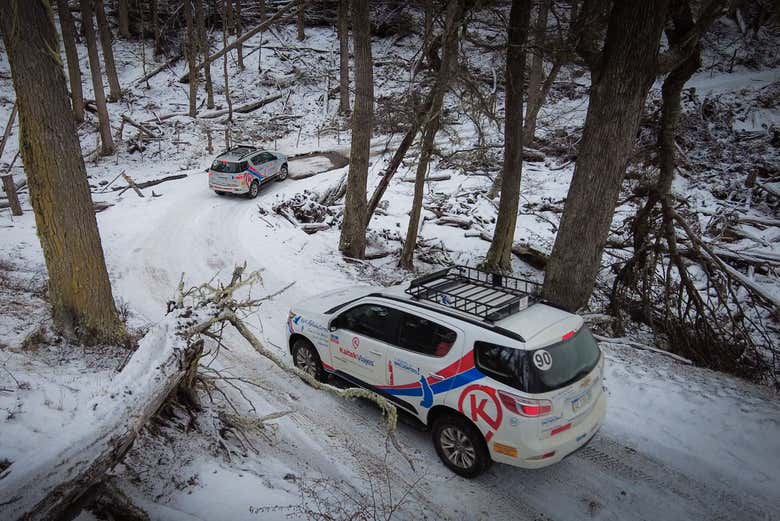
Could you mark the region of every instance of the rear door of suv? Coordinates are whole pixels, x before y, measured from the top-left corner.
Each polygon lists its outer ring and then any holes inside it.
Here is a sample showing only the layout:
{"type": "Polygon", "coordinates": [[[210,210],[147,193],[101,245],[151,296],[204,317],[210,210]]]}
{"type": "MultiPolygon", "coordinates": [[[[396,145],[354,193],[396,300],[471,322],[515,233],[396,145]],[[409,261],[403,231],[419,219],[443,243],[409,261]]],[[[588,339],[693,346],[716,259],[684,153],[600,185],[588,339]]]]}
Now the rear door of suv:
{"type": "Polygon", "coordinates": [[[425,418],[427,411],[434,405],[443,403],[445,395],[451,388],[463,354],[465,342],[463,332],[455,326],[435,317],[402,310],[400,314],[398,340],[388,349],[385,392],[411,405],[421,417],[425,418]]]}

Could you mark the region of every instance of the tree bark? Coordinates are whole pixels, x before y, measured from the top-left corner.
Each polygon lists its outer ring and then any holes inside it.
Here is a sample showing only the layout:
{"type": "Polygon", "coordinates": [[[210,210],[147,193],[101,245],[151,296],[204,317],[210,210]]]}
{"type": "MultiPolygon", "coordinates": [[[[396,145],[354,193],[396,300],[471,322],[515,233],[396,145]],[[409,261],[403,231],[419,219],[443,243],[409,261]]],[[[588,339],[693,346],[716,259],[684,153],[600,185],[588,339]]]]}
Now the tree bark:
{"type": "Polygon", "coordinates": [[[340,83],[339,91],[340,97],[339,112],[344,115],[349,114],[350,110],[349,75],[349,17],[348,13],[349,5],[349,0],[339,0],[337,24],[339,43],[339,51],[340,69],[339,67],[340,83]]]}
{"type": "Polygon", "coordinates": [[[353,27],[353,43],[355,55],[355,103],[351,121],[352,137],[343,224],[340,239],[339,249],[345,256],[362,259],[365,255],[366,241],[366,194],[370,146],[373,124],[374,93],[369,11],[367,0],[352,0],[350,4],[353,27]]]}
{"type": "Polygon", "coordinates": [[[525,133],[525,139],[526,143],[532,143],[535,135],[536,119],[539,108],[542,104],[541,95],[544,82],[544,48],[549,10],[551,0],[542,0],[538,5],[533,27],[533,33],[530,52],[532,56],[528,77],[526,114],[524,123],[525,133]],[[535,110],[531,113],[532,106],[535,110]]]}
{"type": "MultiPolygon", "coordinates": [[[[211,73],[211,64],[208,60],[209,50],[209,42],[208,35],[206,30],[203,0],[195,0],[195,16],[199,40],[199,48],[201,52],[201,56],[205,63],[204,68],[204,75],[207,98],[206,105],[208,109],[213,109],[215,106],[213,90],[213,85],[211,73]]],[[[198,69],[190,64],[187,66],[191,69],[198,69]]]]}
{"type": "Polygon", "coordinates": [[[87,343],[115,343],[123,340],[127,334],[117,314],[111,290],[74,119],[69,110],[69,102],[52,15],[47,3],[22,0],[0,1],[0,25],[10,64],[19,109],[20,129],[20,148],[28,180],[30,200],[35,214],[36,225],[49,275],[49,296],[55,326],[67,337],[87,343]],[[56,168],[52,168],[52,158],[56,158],[56,168]]]}
{"type": "MultiPolygon", "coordinates": [[[[241,9],[241,0],[235,0],[234,19],[234,27],[235,33],[238,39],[240,39],[242,32],[241,9]]],[[[240,70],[244,70],[243,51],[243,47],[241,43],[239,43],[236,48],[237,50],[237,60],[240,70]]]]}
{"type": "Polygon", "coordinates": [[[130,39],[129,19],[128,0],[118,0],[119,22],[119,31],[121,36],[126,39],[130,39]]]}
{"type": "Polygon", "coordinates": [[[616,2],[611,10],[605,45],[598,66],[597,80],[592,84],[590,100],[576,166],[561,222],[545,277],[544,295],[547,300],[570,310],[575,310],[587,304],[594,287],[626,167],[635,139],[646,96],[655,76],[658,59],[660,38],[667,12],[668,0],[649,0],[645,2],[616,2]]]}
{"type": "Polygon", "coordinates": [[[522,176],[523,142],[523,100],[526,47],[530,15],[531,0],[513,0],[510,15],[506,68],[505,122],[504,131],[505,138],[501,196],[496,224],[492,241],[484,263],[485,269],[495,272],[511,272],[511,256],[519,204],[520,188],[522,176]]]}
{"type": "Polygon", "coordinates": [[[104,0],[95,0],[95,11],[97,23],[109,86],[109,95],[108,100],[112,102],[118,101],[122,95],[121,89],[116,70],[112,44],[112,37],[105,11],[104,0]]]}
{"type": "Polygon", "coordinates": [[[94,0],[80,0],[82,19],[82,26],[87,44],[90,67],[90,73],[92,80],[96,106],[98,114],[101,140],[101,154],[105,156],[114,154],[114,146],[102,79],[101,69],[94,27],[92,22],[93,18],[93,5],[94,0]]]}
{"type": "Polygon", "coordinates": [[[413,200],[407,232],[401,255],[400,264],[404,269],[412,270],[414,266],[414,256],[419,228],[425,179],[433,149],[434,138],[440,127],[440,119],[444,96],[447,90],[454,65],[457,60],[458,28],[463,17],[464,7],[463,0],[450,0],[446,13],[446,19],[442,45],[442,56],[437,78],[432,93],[431,104],[424,127],[422,144],[416,174],[413,200]]]}
{"type": "Polygon", "coordinates": [[[13,216],[21,216],[23,213],[18,197],[16,187],[11,174],[10,174],[0,176],[2,180],[3,190],[5,191],[10,209],[13,216]]]}
{"type": "Polygon", "coordinates": [[[305,6],[306,2],[304,1],[299,4],[297,11],[296,25],[297,29],[297,41],[304,41],[306,37],[305,32],[305,6]]]}
{"type": "Polygon", "coordinates": [[[71,95],[71,102],[75,118],[78,123],[83,122],[85,117],[84,108],[84,101],[82,83],[82,79],[75,37],[75,26],[72,14],[70,11],[68,0],[57,0],[57,5],[62,35],[68,66],[68,72],[71,95]]]}
{"type": "Polygon", "coordinates": [[[196,68],[198,45],[198,36],[193,19],[192,6],[191,0],[185,0],[183,6],[187,33],[186,50],[188,65],[190,71],[189,86],[189,116],[194,118],[197,112],[196,108],[197,98],[198,76],[196,68]]]}

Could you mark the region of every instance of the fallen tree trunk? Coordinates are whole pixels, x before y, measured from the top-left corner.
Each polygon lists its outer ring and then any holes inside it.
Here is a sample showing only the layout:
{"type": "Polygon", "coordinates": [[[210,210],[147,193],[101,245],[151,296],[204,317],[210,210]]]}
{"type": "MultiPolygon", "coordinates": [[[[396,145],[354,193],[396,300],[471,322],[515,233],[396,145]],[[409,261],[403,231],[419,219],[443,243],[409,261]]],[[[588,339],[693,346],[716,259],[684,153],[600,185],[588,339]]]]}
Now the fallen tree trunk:
{"type": "MultiPolygon", "coordinates": [[[[137,183],[133,183],[138,189],[143,189],[160,184],[164,182],[186,178],[188,174],[177,174],[164,177],[159,179],[137,183]]],[[[130,188],[126,186],[124,187],[116,187],[111,190],[115,191],[124,191],[130,188]]]]}
{"type": "Polygon", "coordinates": [[[179,324],[177,318],[169,317],[153,328],[142,340],[125,367],[105,386],[102,394],[90,398],[90,406],[82,408],[80,422],[90,427],[86,434],[64,435],[54,443],[38,448],[30,460],[11,464],[0,476],[0,500],[4,519],[25,521],[57,519],[89,489],[103,480],[105,473],[122,459],[132,445],[141,429],[178,386],[189,369],[196,364],[202,349],[202,341],[189,343],[177,333],[179,324]]]}
{"type": "MultiPolygon", "coordinates": [[[[278,94],[263,99],[254,101],[237,107],[233,108],[233,112],[244,113],[248,113],[268,104],[281,98],[283,94],[278,94]]],[[[223,109],[202,114],[197,117],[205,119],[213,119],[229,113],[229,109],[223,109]]]]}
{"type": "MultiPolygon", "coordinates": [[[[206,63],[210,63],[226,54],[229,51],[243,44],[255,35],[265,30],[273,24],[294,13],[293,9],[306,0],[293,0],[278,11],[272,16],[251,30],[245,33],[230,44],[224,47],[219,51],[209,56],[206,61],[199,63],[196,67],[196,72],[204,67],[206,63]]],[[[187,83],[189,76],[189,68],[180,78],[180,83],[187,83]]]]}
{"type": "MultiPolygon", "coordinates": [[[[548,262],[549,256],[543,252],[529,245],[520,243],[513,243],[511,250],[514,255],[536,269],[544,270],[548,262]]],[[[490,242],[493,240],[488,233],[484,231],[477,232],[479,233],[470,232],[466,232],[466,237],[478,237],[485,241],[490,242]]]]}
{"type": "Polygon", "coordinates": [[[149,73],[134,81],[133,84],[137,85],[146,81],[150,79],[171,66],[177,61],[182,58],[182,54],[178,54],[170,59],[160,66],[149,73]]]}
{"type": "MultiPolygon", "coordinates": [[[[433,174],[435,175],[430,175],[424,179],[425,182],[438,181],[442,181],[451,179],[451,174],[433,174]]],[[[401,181],[412,183],[416,181],[414,178],[405,178],[401,181]]]]}

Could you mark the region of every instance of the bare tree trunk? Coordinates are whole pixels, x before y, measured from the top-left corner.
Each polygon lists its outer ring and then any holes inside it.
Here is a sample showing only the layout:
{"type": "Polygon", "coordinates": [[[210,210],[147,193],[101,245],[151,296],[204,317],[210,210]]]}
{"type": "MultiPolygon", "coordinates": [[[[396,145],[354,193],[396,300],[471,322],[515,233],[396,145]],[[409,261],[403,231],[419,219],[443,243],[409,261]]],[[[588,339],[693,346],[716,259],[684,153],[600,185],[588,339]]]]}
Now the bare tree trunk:
{"type": "Polygon", "coordinates": [[[198,47],[198,37],[193,18],[192,8],[192,4],[191,0],[185,0],[183,5],[187,34],[186,51],[190,75],[189,82],[189,116],[194,118],[196,115],[198,76],[196,67],[198,47]]]}
{"type": "Polygon", "coordinates": [[[130,39],[129,19],[128,0],[118,0],[119,22],[119,31],[121,36],[126,39],[130,39]]]}
{"type": "Polygon", "coordinates": [[[523,100],[526,47],[530,14],[531,0],[513,0],[510,13],[508,43],[506,61],[506,86],[505,109],[503,179],[497,220],[492,241],[484,263],[486,270],[497,272],[502,271],[507,272],[511,271],[511,256],[519,204],[520,188],[522,176],[523,140],[523,100]]]}
{"type": "MultiPolygon", "coordinates": [[[[261,23],[265,21],[266,17],[266,11],[265,0],[258,0],[259,19],[261,23]]],[[[258,44],[258,52],[257,50],[258,58],[258,73],[262,71],[262,50],[263,38],[263,34],[261,31],[260,36],[260,40],[258,44]]]]}
{"type": "Polygon", "coordinates": [[[96,106],[98,114],[101,140],[101,154],[105,156],[114,154],[114,146],[102,79],[101,69],[94,27],[92,22],[93,18],[93,0],[80,0],[82,17],[82,25],[87,43],[90,68],[90,73],[92,80],[96,106]]]}
{"type": "Polygon", "coordinates": [[[300,3],[297,10],[297,17],[296,21],[297,31],[297,41],[304,41],[306,37],[305,32],[305,9],[306,1],[300,3]]]}
{"type": "Polygon", "coordinates": [[[75,26],[72,14],[71,14],[68,0],[57,0],[57,4],[63,41],[67,60],[69,81],[70,85],[72,107],[77,122],[83,122],[85,117],[84,110],[84,101],[82,85],[82,80],[75,38],[75,26]]]}
{"type": "Polygon", "coordinates": [[[158,0],[151,0],[152,20],[152,25],[154,40],[154,52],[155,58],[163,53],[163,51],[161,39],[159,17],[159,11],[158,0]]]}
{"type": "Polygon", "coordinates": [[[339,112],[346,115],[350,112],[349,73],[349,16],[348,12],[349,6],[349,0],[339,0],[337,24],[339,43],[339,52],[340,66],[339,70],[340,80],[340,85],[339,89],[340,97],[339,112]]]}
{"type": "Polygon", "coordinates": [[[626,167],[634,142],[645,99],[657,70],[660,38],[667,12],[668,0],[649,0],[645,2],[617,2],[612,6],[605,44],[593,85],[582,139],[580,143],[577,162],[561,222],[545,277],[544,297],[553,303],[574,311],[587,304],[594,287],[626,167]]]}
{"type": "MultiPolygon", "coordinates": [[[[234,21],[234,28],[237,38],[240,38],[242,34],[241,7],[241,0],[235,0],[234,21]]],[[[237,60],[240,70],[244,70],[243,51],[243,46],[239,43],[237,46],[237,60]]]]}
{"type": "Polygon", "coordinates": [[[407,232],[401,255],[400,264],[404,269],[412,270],[414,266],[414,251],[416,247],[422,204],[425,179],[433,149],[434,138],[440,126],[440,119],[444,96],[447,90],[453,67],[457,60],[458,29],[463,15],[464,7],[463,0],[450,0],[447,7],[445,27],[442,46],[442,54],[441,63],[435,84],[433,88],[431,104],[425,123],[421,148],[416,174],[413,200],[407,232]]]}
{"type": "Polygon", "coordinates": [[[544,80],[544,54],[548,15],[551,0],[542,0],[538,5],[533,27],[531,50],[532,57],[528,75],[527,98],[527,106],[524,126],[525,130],[525,139],[527,143],[532,143],[535,136],[536,116],[541,105],[540,99],[544,80]],[[535,107],[535,112],[531,118],[531,107],[535,107]]]}
{"type": "MultiPolygon", "coordinates": [[[[22,210],[18,198],[15,184],[12,176],[9,171],[9,174],[0,176],[2,178],[3,188],[7,196],[12,215],[17,216],[22,216],[22,210]]],[[[6,145],[10,136],[17,113],[17,104],[14,103],[0,143],[0,158],[1,160],[6,145]]]]}
{"type": "Polygon", "coordinates": [[[122,94],[116,70],[112,45],[112,37],[107,18],[105,13],[104,0],[95,0],[95,11],[103,55],[106,68],[106,72],[110,88],[108,100],[113,102],[117,101],[121,98],[122,94]]]}
{"type": "Polygon", "coordinates": [[[223,27],[226,23],[227,30],[231,35],[234,27],[233,18],[233,0],[223,0],[225,7],[225,18],[223,21],[223,27]]]}
{"type": "MultiPolygon", "coordinates": [[[[195,0],[195,15],[201,53],[201,55],[205,63],[204,68],[205,85],[206,89],[207,97],[206,105],[209,110],[215,107],[213,90],[213,86],[211,74],[211,63],[208,59],[209,51],[209,40],[205,25],[205,18],[204,13],[203,0],[195,0]]],[[[190,70],[198,68],[189,65],[190,70]]]]}
{"type": "Polygon", "coordinates": [[[49,298],[56,327],[68,337],[88,343],[116,343],[126,337],[124,326],[117,316],[105,263],[74,118],[69,110],[69,102],[52,15],[48,3],[23,0],[0,1],[0,25],[11,69],[20,115],[20,149],[27,174],[30,197],[36,220],[36,225],[49,275],[49,298]],[[56,168],[52,168],[52,158],[56,158],[56,168]]]}
{"type": "Polygon", "coordinates": [[[541,86],[537,88],[536,93],[531,100],[530,91],[528,103],[526,107],[525,128],[526,141],[531,144],[535,138],[535,133],[537,125],[538,115],[562,66],[562,62],[557,57],[555,62],[554,62],[550,71],[541,86]]]}
{"type": "Polygon", "coordinates": [[[366,239],[365,231],[366,225],[366,194],[370,146],[373,124],[374,91],[373,86],[373,71],[368,0],[352,0],[350,6],[353,25],[353,43],[355,55],[355,103],[351,121],[352,131],[350,159],[345,200],[344,219],[340,239],[339,249],[345,256],[362,259],[365,255],[366,239]]]}
{"type": "MultiPolygon", "coordinates": [[[[226,102],[228,106],[228,122],[232,124],[233,116],[233,111],[232,102],[230,94],[228,71],[228,52],[225,52],[223,56],[223,67],[224,87],[226,102]]],[[[226,50],[227,48],[227,37],[230,25],[229,24],[231,8],[231,0],[226,0],[225,4],[226,12],[223,18],[223,45],[226,50]]],[[[229,125],[225,132],[229,140],[229,125]]],[[[190,67],[190,74],[192,74],[192,67],[190,67]]],[[[207,65],[208,67],[208,61],[206,61],[207,65]]]]}

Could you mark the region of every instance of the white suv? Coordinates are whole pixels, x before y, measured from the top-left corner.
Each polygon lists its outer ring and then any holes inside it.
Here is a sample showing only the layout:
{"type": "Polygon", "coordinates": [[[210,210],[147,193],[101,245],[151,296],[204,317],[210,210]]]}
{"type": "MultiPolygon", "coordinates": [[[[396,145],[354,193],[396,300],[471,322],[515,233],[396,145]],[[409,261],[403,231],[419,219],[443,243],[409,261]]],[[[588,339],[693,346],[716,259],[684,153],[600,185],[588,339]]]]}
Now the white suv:
{"type": "Polygon", "coordinates": [[[432,428],[435,447],[444,464],[462,476],[473,477],[486,470],[492,460],[530,469],[551,465],[588,443],[600,426],[606,411],[606,396],[602,387],[604,357],[581,317],[537,301],[538,285],[528,281],[457,265],[413,281],[407,288],[352,288],[320,294],[291,309],[287,326],[289,343],[295,366],[322,380],[330,373],[382,394],[432,428]]]}

